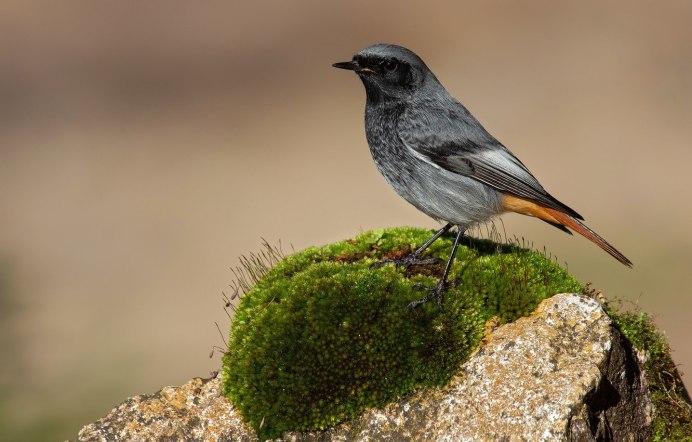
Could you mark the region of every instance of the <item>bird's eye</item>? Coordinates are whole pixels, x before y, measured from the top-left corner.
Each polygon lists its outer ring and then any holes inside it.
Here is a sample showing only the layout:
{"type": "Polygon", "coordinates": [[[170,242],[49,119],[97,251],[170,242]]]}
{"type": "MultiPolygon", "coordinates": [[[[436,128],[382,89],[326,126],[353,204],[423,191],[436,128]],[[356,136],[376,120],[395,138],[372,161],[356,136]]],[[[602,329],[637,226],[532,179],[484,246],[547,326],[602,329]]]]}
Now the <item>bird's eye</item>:
{"type": "Polygon", "coordinates": [[[384,61],[383,66],[386,71],[392,72],[396,70],[398,66],[398,64],[396,60],[392,59],[387,59],[389,60],[384,61]]]}

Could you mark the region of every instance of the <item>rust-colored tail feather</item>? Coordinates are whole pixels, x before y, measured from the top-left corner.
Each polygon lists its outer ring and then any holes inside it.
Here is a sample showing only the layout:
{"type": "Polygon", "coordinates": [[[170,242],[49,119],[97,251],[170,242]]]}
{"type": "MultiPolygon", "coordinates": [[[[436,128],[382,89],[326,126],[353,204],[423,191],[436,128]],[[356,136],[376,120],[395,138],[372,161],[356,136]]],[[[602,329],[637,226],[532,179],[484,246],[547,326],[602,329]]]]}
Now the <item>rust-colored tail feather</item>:
{"type": "Polygon", "coordinates": [[[628,267],[632,267],[633,263],[614,247],[603,238],[580,221],[575,219],[570,216],[549,208],[545,208],[544,210],[553,217],[556,221],[580,234],[600,247],[620,262],[628,267]]]}
{"type": "Polygon", "coordinates": [[[632,267],[633,263],[604,239],[580,221],[566,214],[559,211],[541,206],[533,202],[529,201],[509,195],[505,195],[503,202],[505,210],[537,217],[552,224],[558,224],[573,230],[593,242],[620,262],[628,267],[632,267]]]}

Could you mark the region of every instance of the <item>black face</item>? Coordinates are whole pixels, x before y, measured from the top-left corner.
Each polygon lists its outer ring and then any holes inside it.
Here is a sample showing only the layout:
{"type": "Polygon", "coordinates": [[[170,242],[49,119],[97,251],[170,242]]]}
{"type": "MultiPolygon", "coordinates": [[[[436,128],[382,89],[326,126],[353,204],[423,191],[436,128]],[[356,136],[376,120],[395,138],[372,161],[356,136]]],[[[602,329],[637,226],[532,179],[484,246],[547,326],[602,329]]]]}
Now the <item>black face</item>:
{"type": "Polygon", "coordinates": [[[416,71],[408,62],[393,56],[382,56],[378,54],[359,53],[349,62],[335,63],[334,67],[351,70],[357,73],[365,85],[367,96],[369,102],[376,102],[403,99],[407,98],[416,89],[420,82],[420,75],[417,75],[416,71]]]}
{"type": "Polygon", "coordinates": [[[411,67],[406,63],[393,57],[383,57],[363,55],[358,55],[354,57],[354,61],[359,65],[360,69],[356,70],[361,77],[368,80],[368,77],[375,77],[370,79],[376,81],[385,87],[400,88],[407,88],[412,86],[411,67]]]}

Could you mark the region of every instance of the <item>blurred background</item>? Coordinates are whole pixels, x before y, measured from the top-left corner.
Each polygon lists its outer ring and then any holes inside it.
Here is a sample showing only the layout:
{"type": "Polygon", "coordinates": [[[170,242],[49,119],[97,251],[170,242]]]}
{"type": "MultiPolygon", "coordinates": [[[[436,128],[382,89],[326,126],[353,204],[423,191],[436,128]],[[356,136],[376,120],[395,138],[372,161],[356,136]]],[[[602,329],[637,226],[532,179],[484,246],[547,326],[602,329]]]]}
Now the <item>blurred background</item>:
{"type": "Polygon", "coordinates": [[[636,263],[630,271],[584,239],[571,237],[535,220],[510,214],[503,219],[507,234],[523,237],[569,263],[569,270],[609,296],[629,300],[651,313],[667,335],[688,384],[692,381],[691,323],[692,203],[692,3],[688,1],[476,2],[259,2],[84,1],[40,2],[5,0],[0,5],[0,386],[0,437],[9,440],[59,440],[75,437],[78,430],[127,398],[208,374],[220,366],[219,356],[208,357],[213,344],[223,346],[215,321],[226,335],[230,323],[222,308],[221,293],[227,290],[239,255],[260,250],[260,237],[299,249],[344,239],[366,229],[403,225],[438,227],[395,194],[375,170],[365,141],[363,125],[364,91],[355,75],[329,67],[374,42],[395,42],[419,52],[447,88],[501,141],[517,154],[551,193],[584,215],[588,223],[636,263]]]}

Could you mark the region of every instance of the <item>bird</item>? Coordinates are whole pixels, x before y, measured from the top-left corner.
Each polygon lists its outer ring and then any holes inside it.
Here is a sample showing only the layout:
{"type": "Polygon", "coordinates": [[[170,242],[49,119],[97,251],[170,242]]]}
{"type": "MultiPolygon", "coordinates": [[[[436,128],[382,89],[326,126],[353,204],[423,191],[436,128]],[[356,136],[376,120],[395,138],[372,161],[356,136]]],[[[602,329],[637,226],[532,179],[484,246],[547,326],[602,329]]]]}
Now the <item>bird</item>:
{"type": "Polygon", "coordinates": [[[548,193],[523,163],[508,149],[488,132],[468,110],[448,92],[420,57],[406,47],[382,43],[369,46],[354,55],[350,61],[334,63],[332,67],[353,71],[363,83],[366,94],[365,117],[365,133],[372,157],[379,171],[399,195],[419,210],[436,220],[445,223],[432,237],[409,255],[399,260],[382,261],[379,265],[390,263],[407,267],[416,264],[430,264],[433,259],[422,259],[424,251],[443,234],[456,226],[457,232],[450,254],[438,283],[431,287],[418,287],[429,292],[426,296],[409,304],[412,309],[435,298],[441,309],[448,284],[447,279],[461,239],[469,228],[508,212],[536,217],[570,234],[573,230],[593,242],[625,266],[632,267],[632,262],[602,237],[585,225],[581,215],[548,193]]]}

